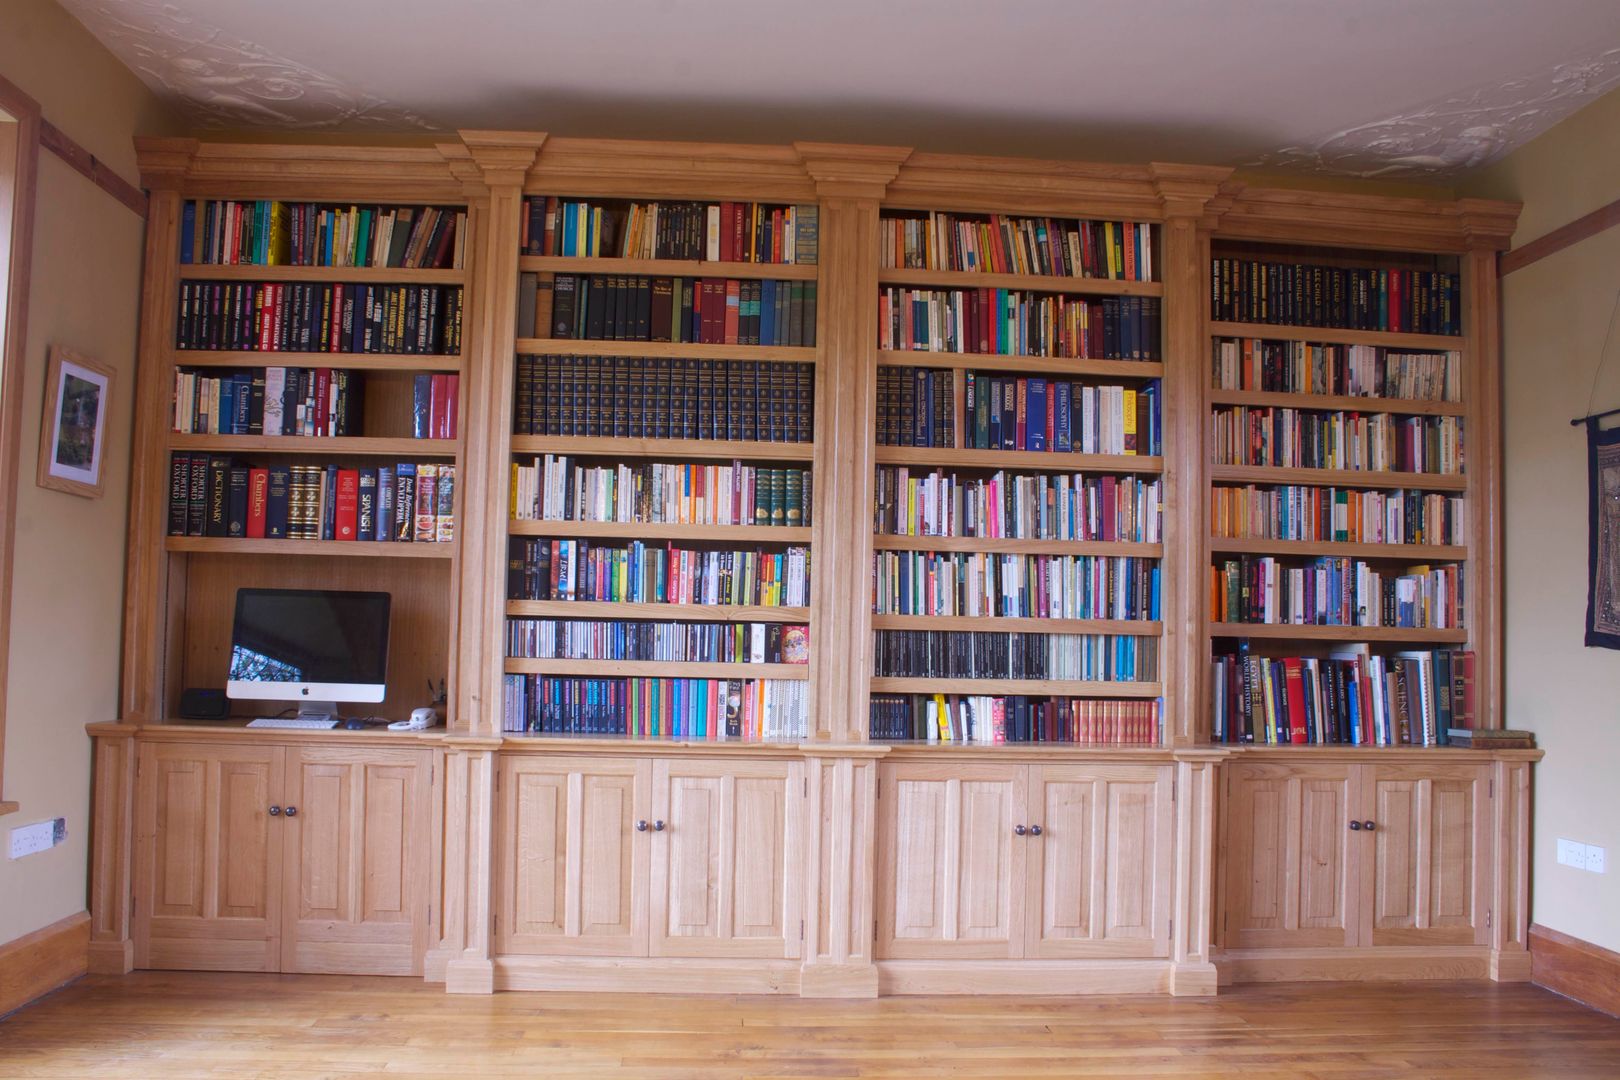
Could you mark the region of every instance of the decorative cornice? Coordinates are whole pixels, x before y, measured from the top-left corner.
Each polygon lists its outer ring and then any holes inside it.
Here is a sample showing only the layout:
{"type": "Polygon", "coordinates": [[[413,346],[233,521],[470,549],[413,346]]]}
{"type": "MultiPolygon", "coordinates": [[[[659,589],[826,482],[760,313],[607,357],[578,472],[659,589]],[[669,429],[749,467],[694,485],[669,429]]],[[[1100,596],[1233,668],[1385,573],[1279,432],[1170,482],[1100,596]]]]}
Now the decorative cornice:
{"type": "Polygon", "coordinates": [[[903,164],[913,153],[911,148],[901,147],[801,142],[795,142],[792,148],[814,182],[818,196],[881,200],[903,164]]]}
{"type": "Polygon", "coordinates": [[[1156,162],[1148,166],[1165,218],[1190,218],[1213,227],[1219,215],[1210,213],[1211,202],[1220,196],[1221,185],[1230,179],[1233,170],[1225,167],[1188,165],[1156,162]]]}
{"type": "Polygon", "coordinates": [[[137,136],[134,141],[142,186],[151,191],[174,190],[181,188],[200,145],[196,139],[147,137],[137,136]]]}
{"type": "Polygon", "coordinates": [[[1232,179],[1221,186],[1221,196],[1230,202],[1219,215],[1218,232],[1222,237],[1308,244],[1325,244],[1422,252],[1462,252],[1476,247],[1507,247],[1519,209],[1517,204],[1475,199],[1454,200],[1339,193],[1259,186],[1232,179]]]}
{"type": "Polygon", "coordinates": [[[469,130],[459,132],[460,137],[474,163],[481,172],[485,184],[492,188],[499,186],[521,187],[548,137],[544,132],[525,132],[469,130]]]}

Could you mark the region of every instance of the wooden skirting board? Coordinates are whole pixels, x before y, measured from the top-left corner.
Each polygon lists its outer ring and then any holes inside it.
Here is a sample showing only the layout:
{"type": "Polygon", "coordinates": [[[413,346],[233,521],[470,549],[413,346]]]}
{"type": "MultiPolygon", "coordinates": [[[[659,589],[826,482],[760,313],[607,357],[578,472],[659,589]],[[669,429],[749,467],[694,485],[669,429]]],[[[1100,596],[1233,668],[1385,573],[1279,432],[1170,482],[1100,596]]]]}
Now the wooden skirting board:
{"type": "Polygon", "coordinates": [[[1532,970],[1531,981],[1537,985],[1612,1016],[1620,1017],[1620,954],[1552,929],[1534,924],[1528,930],[1532,970]]]}
{"type": "Polygon", "coordinates": [[[0,947],[0,1017],[7,1014],[85,974],[87,970],[90,917],[88,912],[78,912],[0,947]]]}
{"type": "Polygon", "coordinates": [[[887,995],[905,994],[1059,996],[1106,994],[1163,994],[1171,991],[1172,962],[1161,960],[1008,960],[1004,961],[877,960],[879,994],[887,995]]]}
{"type": "Polygon", "coordinates": [[[1261,982],[1426,980],[1431,979],[1484,979],[1490,977],[1491,957],[1489,948],[1477,946],[1395,947],[1225,950],[1212,957],[1222,986],[1261,982]]]}

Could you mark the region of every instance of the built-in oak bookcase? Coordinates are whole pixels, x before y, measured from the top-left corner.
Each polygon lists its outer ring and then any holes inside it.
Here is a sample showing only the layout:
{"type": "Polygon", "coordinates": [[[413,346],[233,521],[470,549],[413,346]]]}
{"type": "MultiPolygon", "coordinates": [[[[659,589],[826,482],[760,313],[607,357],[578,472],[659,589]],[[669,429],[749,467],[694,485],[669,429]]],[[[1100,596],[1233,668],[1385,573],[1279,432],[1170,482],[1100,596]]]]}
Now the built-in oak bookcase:
{"type": "Polygon", "coordinates": [[[878,356],[872,577],[874,670],[869,736],[877,740],[953,743],[1049,743],[1156,746],[1163,741],[1162,659],[1163,285],[1156,279],[1157,225],[1096,217],[950,212],[896,207],[884,210],[879,227],[878,356]]]}
{"type": "MultiPolygon", "coordinates": [[[[130,693],[153,722],[174,717],[183,687],[221,687],[227,678],[235,591],[244,587],[329,588],[388,591],[392,596],[388,693],[374,713],[394,720],[432,699],[452,678],[462,434],[460,396],[474,331],[466,306],[473,235],[467,206],[442,189],[432,200],[378,197],[384,185],[373,179],[270,183],[220,198],[203,183],[161,200],[162,242],[150,246],[146,288],[156,291],[144,337],[133,498],[156,537],[150,552],[131,545],[130,693]],[[134,640],[149,632],[153,649],[134,640]]],[[[232,715],[276,715],[287,703],[235,701],[232,715]]]]}
{"type": "Polygon", "coordinates": [[[1448,254],[1216,239],[1209,266],[1209,345],[1204,382],[1207,552],[1204,619],[1209,646],[1208,721],[1215,742],[1436,746],[1446,741],[1445,728],[1496,726],[1486,666],[1494,663],[1491,579],[1477,568],[1479,475],[1494,470],[1494,425],[1479,412],[1480,371],[1467,316],[1473,300],[1463,258],[1448,254]]]}
{"type": "Polygon", "coordinates": [[[502,730],[538,735],[717,741],[795,741],[811,730],[808,673],[816,632],[811,607],[817,336],[818,206],[739,199],[623,199],[529,190],[522,205],[513,393],[502,730]]]}

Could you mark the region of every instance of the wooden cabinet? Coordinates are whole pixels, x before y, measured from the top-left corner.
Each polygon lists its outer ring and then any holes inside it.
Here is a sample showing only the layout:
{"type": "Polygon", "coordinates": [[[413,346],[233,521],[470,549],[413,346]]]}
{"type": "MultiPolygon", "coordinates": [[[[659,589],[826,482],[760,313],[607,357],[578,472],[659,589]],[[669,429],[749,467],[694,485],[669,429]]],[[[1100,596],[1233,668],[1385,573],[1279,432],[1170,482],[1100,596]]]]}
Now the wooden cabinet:
{"type": "Polygon", "coordinates": [[[1169,767],[905,762],[884,765],[879,780],[877,957],[884,959],[1062,959],[1091,957],[1162,957],[1168,955],[1172,830],[1171,777],[1169,767]]]}
{"type": "Polygon", "coordinates": [[[1228,767],[1224,812],[1223,909],[1218,923],[1224,947],[1231,949],[1486,944],[1488,779],[1485,765],[1437,762],[1238,763],[1228,767]]]}
{"type": "Polygon", "coordinates": [[[497,953],[515,955],[797,958],[801,939],[802,761],[505,755],[500,762],[501,868],[496,907],[497,953]]]}
{"type": "Polygon", "coordinates": [[[134,939],[136,967],[214,970],[420,974],[428,920],[429,753],[411,748],[289,747],[263,743],[142,743],[137,777],[134,939]]]}

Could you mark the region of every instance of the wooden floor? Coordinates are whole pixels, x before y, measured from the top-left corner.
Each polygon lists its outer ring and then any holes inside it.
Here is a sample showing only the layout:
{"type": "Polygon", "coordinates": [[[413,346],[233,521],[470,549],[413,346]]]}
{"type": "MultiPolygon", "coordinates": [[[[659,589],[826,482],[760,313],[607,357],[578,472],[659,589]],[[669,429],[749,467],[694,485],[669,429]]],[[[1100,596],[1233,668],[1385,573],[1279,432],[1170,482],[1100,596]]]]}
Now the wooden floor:
{"type": "Polygon", "coordinates": [[[123,978],[89,977],[0,1022],[0,1078],[308,1078],[383,1075],[391,1078],[590,1077],[727,1080],[745,1077],[1148,1077],[1335,1078],[1620,1078],[1620,1023],[1531,986],[1472,983],[1274,985],[1231,989],[1215,999],[1115,998],[900,998],[846,1003],[763,997],[690,997],[509,993],[486,997],[447,996],[438,988],[403,979],[140,972],[123,978]]]}

